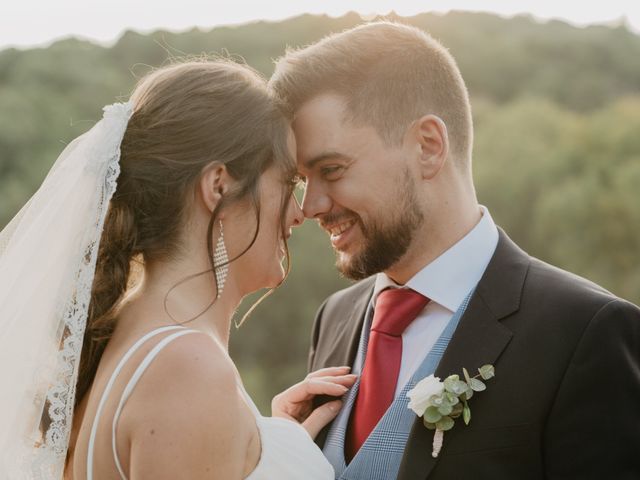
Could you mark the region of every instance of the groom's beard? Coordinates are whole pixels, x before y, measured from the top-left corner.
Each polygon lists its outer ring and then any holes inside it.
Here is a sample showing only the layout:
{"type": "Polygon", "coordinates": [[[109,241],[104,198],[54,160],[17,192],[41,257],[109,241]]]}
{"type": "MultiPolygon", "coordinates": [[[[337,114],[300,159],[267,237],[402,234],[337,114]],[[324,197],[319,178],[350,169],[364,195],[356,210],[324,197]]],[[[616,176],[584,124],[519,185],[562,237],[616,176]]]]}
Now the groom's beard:
{"type": "Polygon", "coordinates": [[[406,170],[403,181],[397,190],[398,194],[396,207],[392,211],[380,217],[394,219],[384,225],[373,222],[366,226],[361,218],[354,213],[364,238],[364,244],[361,250],[349,258],[343,258],[339,252],[337,256],[336,267],[344,276],[354,280],[360,280],[389,269],[405,255],[411,244],[416,231],[422,223],[424,216],[418,206],[415,183],[406,170]]]}

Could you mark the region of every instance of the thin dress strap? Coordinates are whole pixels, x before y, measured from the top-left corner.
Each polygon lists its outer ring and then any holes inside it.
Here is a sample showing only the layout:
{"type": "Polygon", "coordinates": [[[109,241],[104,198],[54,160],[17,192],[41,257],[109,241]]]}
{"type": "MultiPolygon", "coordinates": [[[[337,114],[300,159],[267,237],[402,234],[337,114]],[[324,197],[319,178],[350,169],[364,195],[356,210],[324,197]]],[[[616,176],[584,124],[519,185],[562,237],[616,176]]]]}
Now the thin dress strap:
{"type": "Polygon", "coordinates": [[[114,384],[116,379],[126,363],[131,357],[146,341],[159,334],[173,330],[180,330],[180,331],[166,337],[160,342],[150,351],[136,370],[133,376],[125,388],[124,392],[115,414],[112,426],[112,447],[116,466],[122,479],[127,480],[126,476],[121,467],[117,454],[115,436],[115,427],[119,416],[126,400],[130,395],[137,382],[153,359],[160,351],[165,346],[173,340],[185,334],[197,332],[196,330],[189,330],[181,326],[169,326],[156,329],[148,333],[138,340],[125,354],[116,367],[107,384],[100,400],[93,423],[89,440],[87,458],[87,480],[93,480],[93,465],[95,440],[100,417],[109,394],[114,384]]]}

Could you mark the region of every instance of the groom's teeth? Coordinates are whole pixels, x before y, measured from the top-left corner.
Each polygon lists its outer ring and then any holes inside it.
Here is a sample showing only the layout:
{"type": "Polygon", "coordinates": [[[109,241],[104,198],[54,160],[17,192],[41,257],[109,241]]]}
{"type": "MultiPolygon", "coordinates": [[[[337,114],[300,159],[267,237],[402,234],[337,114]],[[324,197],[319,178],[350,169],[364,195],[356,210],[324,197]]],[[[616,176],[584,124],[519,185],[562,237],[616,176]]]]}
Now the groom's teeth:
{"type": "Polygon", "coordinates": [[[349,228],[355,223],[352,219],[351,221],[346,222],[339,225],[330,229],[329,231],[332,237],[333,236],[337,236],[341,234],[349,228]]]}

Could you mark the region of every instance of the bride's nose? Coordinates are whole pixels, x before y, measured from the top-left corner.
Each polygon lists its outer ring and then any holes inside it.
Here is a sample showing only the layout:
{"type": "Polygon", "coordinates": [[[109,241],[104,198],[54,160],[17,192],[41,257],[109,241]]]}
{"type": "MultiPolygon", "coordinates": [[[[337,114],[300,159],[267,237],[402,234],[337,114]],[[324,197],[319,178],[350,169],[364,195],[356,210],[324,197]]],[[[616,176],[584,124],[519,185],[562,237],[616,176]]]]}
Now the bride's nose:
{"type": "Polygon", "coordinates": [[[289,222],[288,222],[290,226],[298,226],[302,224],[304,220],[304,215],[296,197],[292,194],[288,210],[289,222]]]}

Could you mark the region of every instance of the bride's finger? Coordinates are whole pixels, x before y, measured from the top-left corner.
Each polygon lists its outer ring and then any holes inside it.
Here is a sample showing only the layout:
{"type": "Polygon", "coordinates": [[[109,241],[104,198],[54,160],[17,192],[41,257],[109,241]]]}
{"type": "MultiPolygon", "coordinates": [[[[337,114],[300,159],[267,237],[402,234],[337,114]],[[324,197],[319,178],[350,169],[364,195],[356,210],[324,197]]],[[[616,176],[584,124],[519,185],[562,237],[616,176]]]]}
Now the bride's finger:
{"type": "Polygon", "coordinates": [[[307,401],[317,395],[322,395],[341,396],[348,391],[348,387],[341,384],[314,379],[309,379],[294,385],[276,397],[279,400],[283,400],[290,403],[297,403],[307,401]]]}
{"type": "Polygon", "coordinates": [[[320,377],[344,375],[351,371],[351,367],[347,366],[341,366],[339,367],[329,367],[317,370],[308,374],[306,377],[308,379],[320,377]]]}
{"type": "Polygon", "coordinates": [[[303,399],[307,400],[317,395],[323,395],[342,396],[348,391],[348,387],[339,383],[325,381],[318,379],[310,379],[312,380],[307,380],[299,384],[305,398],[303,399]]]}
{"type": "Polygon", "coordinates": [[[325,381],[323,382],[334,383],[339,384],[347,387],[351,387],[355,382],[357,380],[358,376],[354,374],[350,374],[346,375],[326,377],[318,377],[313,380],[325,381]]]}
{"type": "Polygon", "coordinates": [[[301,425],[306,429],[313,440],[325,426],[336,417],[342,405],[342,400],[337,400],[326,403],[315,409],[301,425]]]}

